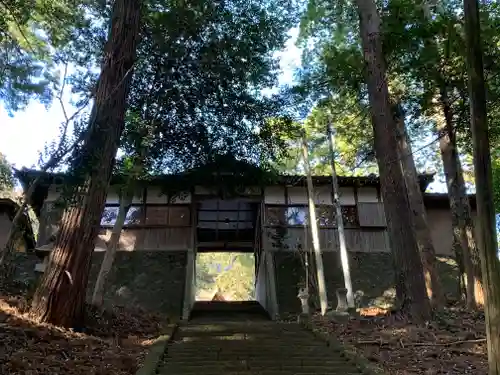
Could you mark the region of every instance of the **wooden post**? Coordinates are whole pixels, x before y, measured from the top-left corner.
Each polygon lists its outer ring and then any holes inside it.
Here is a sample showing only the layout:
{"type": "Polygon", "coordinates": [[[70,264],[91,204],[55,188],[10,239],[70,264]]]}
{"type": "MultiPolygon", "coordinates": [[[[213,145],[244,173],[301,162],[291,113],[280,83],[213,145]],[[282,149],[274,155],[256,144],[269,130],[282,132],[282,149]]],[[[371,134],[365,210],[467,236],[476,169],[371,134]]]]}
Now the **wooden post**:
{"type": "Polygon", "coordinates": [[[191,227],[191,232],[190,245],[187,251],[187,256],[185,280],[184,299],[182,315],[182,320],[188,320],[194,303],[196,292],[196,287],[195,283],[196,279],[196,259],[197,245],[196,241],[197,223],[197,205],[194,193],[194,188],[191,191],[190,219],[191,227]]]}
{"type": "MultiPolygon", "coordinates": [[[[269,282],[266,286],[267,297],[269,297],[270,306],[269,307],[272,320],[279,320],[279,308],[277,292],[274,256],[273,252],[269,248],[262,246],[262,252],[261,254],[264,258],[264,262],[266,269],[266,280],[269,282]]],[[[265,238],[266,217],[265,208],[265,191],[262,195],[261,207],[260,226],[259,230],[262,231],[261,238],[265,238]]]]}
{"type": "Polygon", "coordinates": [[[307,142],[305,131],[302,138],[302,150],[304,163],[307,179],[307,185],[308,203],[310,224],[313,248],[315,255],[316,266],[318,282],[318,291],[321,309],[321,314],[325,316],[328,306],[327,296],[322,255],[320,247],[318,226],[316,218],[316,213],[314,199],[314,190],[309,161],[307,142]]]}
{"type": "Polygon", "coordinates": [[[335,213],[339,239],[340,255],[341,263],[344,279],[345,288],[347,289],[347,303],[349,308],[355,308],[353,291],[351,279],[348,255],[346,244],[344,226],[339,195],[339,188],[338,184],[335,164],[334,143],[334,135],[331,122],[329,121],[327,126],[327,130],[329,137],[329,143],[330,157],[332,180],[332,200],[335,207],[335,213]]]}

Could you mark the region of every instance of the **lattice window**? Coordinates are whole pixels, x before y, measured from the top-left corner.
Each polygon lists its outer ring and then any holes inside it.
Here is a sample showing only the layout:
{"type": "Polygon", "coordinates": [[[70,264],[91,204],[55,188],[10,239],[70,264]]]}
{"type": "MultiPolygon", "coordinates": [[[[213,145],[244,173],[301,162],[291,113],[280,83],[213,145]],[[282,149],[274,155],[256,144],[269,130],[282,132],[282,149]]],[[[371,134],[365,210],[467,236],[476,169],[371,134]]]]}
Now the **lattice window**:
{"type": "MultiPolygon", "coordinates": [[[[307,206],[266,206],[266,226],[299,226],[308,225],[309,219],[309,210],[307,206]]],[[[328,205],[316,205],[316,215],[318,222],[321,227],[332,227],[337,225],[334,206],[328,205]]],[[[347,227],[358,227],[359,224],[356,206],[342,206],[342,212],[344,224],[347,227]]]]}
{"type": "Polygon", "coordinates": [[[353,205],[351,206],[343,206],[341,207],[344,226],[347,227],[359,227],[358,213],[357,206],[353,205]]]}
{"type": "Polygon", "coordinates": [[[266,207],[266,225],[271,226],[281,226],[285,225],[286,210],[286,206],[275,206],[271,207],[266,207]]]}
{"type": "MultiPolygon", "coordinates": [[[[118,206],[106,206],[103,212],[101,219],[101,226],[106,227],[111,227],[115,225],[118,216],[119,208],[118,206]]],[[[142,216],[142,206],[131,206],[128,211],[124,224],[125,226],[136,225],[140,224],[142,216]]]]}

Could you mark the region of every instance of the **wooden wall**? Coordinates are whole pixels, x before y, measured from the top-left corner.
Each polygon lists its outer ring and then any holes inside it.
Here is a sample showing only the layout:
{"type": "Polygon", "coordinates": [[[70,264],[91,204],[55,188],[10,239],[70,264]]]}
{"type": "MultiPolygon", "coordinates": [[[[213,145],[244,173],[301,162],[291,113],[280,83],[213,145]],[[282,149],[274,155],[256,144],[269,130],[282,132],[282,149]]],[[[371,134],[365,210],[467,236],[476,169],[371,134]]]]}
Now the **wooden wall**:
{"type": "MultiPolygon", "coordinates": [[[[142,250],[170,250],[175,251],[186,250],[192,247],[191,241],[192,233],[190,194],[185,194],[168,202],[167,198],[153,191],[153,194],[143,195],[148,203],[144,204],[145,199],[136,197],[129,211],[125,225],[120,237],[119,250],[127,251],[142,250]]],[[[52,193],[43,205],[40,221],[40,229],[37,246],[50,245],[58,229],[61,216],[61,210],[56,209],[54,205],[57,195],[52,193]]],[[[105,251],[107,242],[111,238],[111,233],[119,208],[118,197],[112,190],[108,196],[101,224],[100,233],[96,242],[95,251],[105,251]]]]}
{"type": "MultiPolygon", "coordinates": [[[[307,249],[311,251],[312,245],[310,236],[307,192],[306,187],[274,187],[265,188],[265,216],[263,228],[263,247],[269,251],[294,251],[307,249]],[[307,230],[303,227],[305,223],[307,230]]],[[[354,252],[389,252],[389,246],[384,209],[378,189],[374,187],[340,187],[340,202],[342,206],[342,216],[345,229],[346,242],[348,250],[354,252]]],[[[322,251],[335,251],[339,249],[337,223],[332,202],[331,185],[315,186],[314,199],[316,206],[316,214],[319,226],[320,244],[322,251]]]]}
{"type": "MultiPolygon", "coordinates": [[[[120,249],[125,251],[142,250],[183,250],[189,248],[192,235],[191,213],[193,197],[214,194],[208,189],[198,186],[193,189],[193,194],[186,192],[170,198],[164,195],[158,187],[150,187],[145,191],[139,191],[134,199],[133,214],[129,214],[129,222],[121,233],[120,249]]],[[[294,251],[311,247],[310,236],[304,232],[303,221],[308,217],[306,188],[302,186],[271,186],[264,189],[264,201],[262,207],[261,234],[259,245],[263,250],[276,251],[294,251]],[[297,220],[289,219],[295,215],[297,220]]],[[[340,195],[348,250],[354,252],[389,252],[389,246],[384,209],[380,192],[376,187],[366,186],[362,187],[340,187],[340,195]]],[[[338,249],[338,236],[331,194],[331,185],[326,184],[321,186],[315,186],[315,201],[317,205],[317,215],[320,225],[320,245],[324,251],[334,251],[338,249]]],[[[428,208],[429,223],[437,253],[443,255],[451,255],[451,220],[448,209],[428,208]]],[[[38,246],[45,245],[57,230],[58,212],[52,212],[50,207],[57,198],[59,192],[57,187],[51,186],[42,214],[38,246]]],[[[111,233],[112,223],[103,223],[96,250],[104,250],[111,233]]],[[[118,195],[112,187],[107,198],[107,211],[118,210],[118,195]]],[[[262,192],[259,188],[249,187],[247,194],[257,200],[262,192]]]]}

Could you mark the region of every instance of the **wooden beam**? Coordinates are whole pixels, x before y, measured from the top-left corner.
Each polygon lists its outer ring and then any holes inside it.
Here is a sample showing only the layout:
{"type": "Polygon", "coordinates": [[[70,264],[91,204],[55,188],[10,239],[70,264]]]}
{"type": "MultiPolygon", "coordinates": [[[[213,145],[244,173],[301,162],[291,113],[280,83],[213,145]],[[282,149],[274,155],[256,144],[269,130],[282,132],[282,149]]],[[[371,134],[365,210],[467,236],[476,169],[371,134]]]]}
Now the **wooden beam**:
{"type": "MultiPolygon", "coordinates": [[[[274,254],[267,249],[263,247],[262,255],[264,258],[266,269],[268,284],[266,289],[267,291],[267,297],[269,297],[270,307],[271,311],[270,312],[271,318],[276,321],[279,317],[279,306],[277,297],[276,286],[276,280],[274,258],[274,254]]],[[[263,198],[261,204],[261,226],[260,230],[263,231],[265,226],[266,221],[265,208],[265,203],[263,198]]],[[[263,240],[265,235],[262,231],[261,237],[263,240]]]]}

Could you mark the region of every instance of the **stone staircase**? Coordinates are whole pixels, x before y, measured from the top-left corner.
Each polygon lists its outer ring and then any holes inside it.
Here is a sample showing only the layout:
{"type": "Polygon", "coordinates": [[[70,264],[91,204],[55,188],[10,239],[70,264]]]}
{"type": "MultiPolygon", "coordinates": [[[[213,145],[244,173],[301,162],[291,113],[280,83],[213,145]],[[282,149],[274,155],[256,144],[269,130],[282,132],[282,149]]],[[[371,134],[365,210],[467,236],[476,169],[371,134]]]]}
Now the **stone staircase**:
{"type": "Polygon", "coordinates": [[[181,325],[168,346],[158,369],[158,374],[167,375],[216,375],[258,375],[327,375],[349,375],[362,374],[353,363],[344,358],[340,352],[335,351],[297,323],[281,323],[270,321],[261,306],[257,304],[243,306],[234,305],[233,309],[239,312],[230,312],[230,305],[207,303],[195,307],[192,318],[188,323],[181,325]]]}

